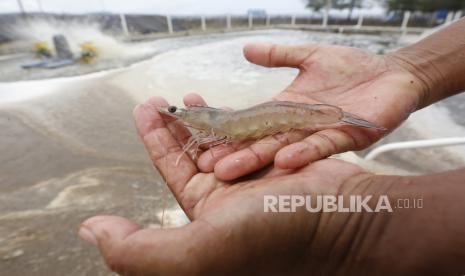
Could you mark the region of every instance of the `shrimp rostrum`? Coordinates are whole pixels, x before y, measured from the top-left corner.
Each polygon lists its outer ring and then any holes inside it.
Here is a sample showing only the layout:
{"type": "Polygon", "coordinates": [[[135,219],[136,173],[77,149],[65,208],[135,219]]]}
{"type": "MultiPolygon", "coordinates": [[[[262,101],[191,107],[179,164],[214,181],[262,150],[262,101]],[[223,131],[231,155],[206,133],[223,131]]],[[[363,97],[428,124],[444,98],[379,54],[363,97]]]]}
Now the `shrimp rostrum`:
{"type": "Polygon", "coordinates": [[[309,104],[281,101],[272,101],[241,110],[231,111],[209,107],[199,106],[189,106],[185,108],[179,108],[172,106],[157,109],[159,112],[179,120],[185,125],[198,131],[193,134],[183,149],[185,153],[195,146],[197,153],[198,147],[204,144],[217,145],[234,141],[256,140],[267,136],[287,132],[293,130],[302,130],[332,128],[336,125],[345,124],[354,126],[382,130],[386,129],[376,125],[357,116],[344,111],[339,107],[326,104],[309,104]]]}

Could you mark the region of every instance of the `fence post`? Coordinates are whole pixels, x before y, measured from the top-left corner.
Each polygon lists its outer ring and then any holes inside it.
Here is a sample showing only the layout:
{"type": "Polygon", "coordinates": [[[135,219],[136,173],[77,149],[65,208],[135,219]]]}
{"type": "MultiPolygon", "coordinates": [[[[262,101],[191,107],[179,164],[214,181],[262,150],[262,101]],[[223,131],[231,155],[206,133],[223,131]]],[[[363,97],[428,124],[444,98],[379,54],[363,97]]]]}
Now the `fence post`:
{"type": "Polygon", "coordinates": [[[270,16],[268,13],[266,16],[266,26],[269,27],[270,25],[270,16]]]}
{"type": "Polygon", "coordinates": [[[296,25],[296,15],[294,15],[296,14],[292,15],[291,21],[291,25],[294,26],[296,25]]]}
{"type": "Polygon", "coordinates": [[[248,27],[251,29],[253,26],[253,15],[250,13],[249,12],[248,19],[248,27]]]}
{"type": "Polygon", "coordinates": [[[124,36],[129,36],[129,33],[126,19],[125,14],[121,13],[120,16],[120,21],[122,29],[124,36]]]}
{"type": "Polygon", "coordinates": [[[328,25],[329,9],[325,9],[323,17],[322,25],[323,27],[327,27],[328,25]]]}
{"type": "Polygon", "coordinates": [[[169,35],[170,34],[174,33],[173,32],[172,20],[170,15],[166,15],[167,27],[169,35]]]}
{"type": "Polygon", "coordinates": [[[462,10],[458,10],[457,12],[456,10],[453,21],[455,21],[459,20],[462,16],[462,10]]]}
{"type": "Polygon", "coordinates": [[[206,19],[204,15],[202,15],[201,18],[201,29],[202,31],[206,31],[207,30],[206,23],[206,19]]]}
{"type": "Polygon", "coordinates": [[[358,19],[358,21],[356,27],[358,29],[360,29],[362,27],[363,23],[363,21],[364,17],[362,12],[360,12],[358,19]]]}
{"type": "Polygon", "coordinates": [[[454,13],[451,11],[449,11],[446,18],[444,22],[444,25],[448,25],[452,22],[453,16],[454,13]]]}
{"type": "Polygon", "coordinates": [[[228,14],[226,19],[227,21],[227,29],[231,29],[231,16],[232,15],[228,14]]]}
{"type": "Polygon", "coordinates": [[[411,13],[410,11],[406,11],[404,14],[403,20],[401,25],[402,35],[405,35],[407,32],[408,22],[410,18],[411,13]]]}

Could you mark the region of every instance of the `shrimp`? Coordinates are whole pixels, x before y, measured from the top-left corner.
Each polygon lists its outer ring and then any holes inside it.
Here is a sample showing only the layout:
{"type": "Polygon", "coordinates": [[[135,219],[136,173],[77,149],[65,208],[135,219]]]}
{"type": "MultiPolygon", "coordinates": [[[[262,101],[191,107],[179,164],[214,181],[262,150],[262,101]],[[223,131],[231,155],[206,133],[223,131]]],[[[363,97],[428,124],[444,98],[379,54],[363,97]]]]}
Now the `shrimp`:
{"type": "Polygon", "coordinates": [[[199,131],[192,136],[183,148],[183,153],[187,152],[190,148],[196,145],[196,154],[200,145],[207,144],[211,144],[216,145],[233,141],[256,140],[267,136],[294,130],[317,129],[329,128],[339,124],[346,124],[366,128],[381,130],[386,130],[386,129],[350,113],[344,111],[339,107],[326,104],[310,104],[282,101],[272,101],[241,110],[233,111],[229,111],[210,107],[196,106],[189,106],[185,108],[178,108],[175,106],[170,106],[166,108],[159,108],[158,111],[164,114],[182,121],[185,125],[199,131]]]}

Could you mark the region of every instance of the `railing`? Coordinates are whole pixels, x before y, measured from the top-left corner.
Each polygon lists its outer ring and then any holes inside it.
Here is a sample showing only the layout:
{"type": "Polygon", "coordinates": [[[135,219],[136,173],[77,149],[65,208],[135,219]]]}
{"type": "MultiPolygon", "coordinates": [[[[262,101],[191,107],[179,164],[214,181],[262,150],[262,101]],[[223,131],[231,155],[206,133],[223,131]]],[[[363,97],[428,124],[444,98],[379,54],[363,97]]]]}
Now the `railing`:
{"type": "MultiPolygon", "coordinates": [[[[294,27],[299,26],[318,26],[322,28],[326,28],[338,26],[343,27],[353,27],[353,29],[361,29],[367,26],[376,27],[397,28],[397,31],[405,35],[411,27],[409,24],[412,20],[413,14],[409,11],[404,12],[403,16],[399,21],[385,22],[379,26],[378,25],[366,24],[367,16],[360,12],[358,16],[351,26],[352,19],[347,20],[341,25],[337,23],[342,20],[330,18],[327,11],[316,18],[310,17],[304,17],[295,15],[279,16],[273,16],[268,15],[259,17],[255,17],[251,14],[245,17],[241,17],[243,22],[236,25],[233,22],[233,18],[231,15],[208,17],[204,16],[194,17],[187,17],[183,19],[193,21],[198,20],[200,26],[196,28],[203,32],[210,30],[209,22],[210,18],[215,18],[217,21],[211,29],[218,29],[218,24],[222,21],[224,25],[221,29],[230,30],[240,28],[242,29],[247,28],[252,29],[256,27],[269,27],[283,25],[294,27]],[[331,21],[336,21],[336,24],[331,24],[331,21]],[[277,22],[273,23],[273,17],[277,22]],[[257,21],[263,22],[260,25],[257,21]],[[283,18],[288,20],[283,22],[283,18]],[[302,23],[302,21],[307,21],[307,23],[302,23]],[[398,26],[394,25],[397,22],[398,26]]],[[[450,11],[443,24],[449,24],[454,21],[460,19],[462,15],[462,11],[450,11]]],[[[125,14],[120,14],[121,29],[125,36],[131,36],[125,14]]],[[[175,33],[174,25],[172,16],[166,14],[166,33],[171,34],[175,33]]]]}
{"type": "Polygon", "coordinates": [[[450,138],[441,138],[435,139],[421,140],[402,142],[391,143],[380,146],[374,149],[367,154],[363,159],[369,160],[373,160],[381,154],[387,152],[396,150],[415,149],[420,148],[441,147],[448,146],[461,145],[465,145],[465,137],[454,137],[450,138]]]}

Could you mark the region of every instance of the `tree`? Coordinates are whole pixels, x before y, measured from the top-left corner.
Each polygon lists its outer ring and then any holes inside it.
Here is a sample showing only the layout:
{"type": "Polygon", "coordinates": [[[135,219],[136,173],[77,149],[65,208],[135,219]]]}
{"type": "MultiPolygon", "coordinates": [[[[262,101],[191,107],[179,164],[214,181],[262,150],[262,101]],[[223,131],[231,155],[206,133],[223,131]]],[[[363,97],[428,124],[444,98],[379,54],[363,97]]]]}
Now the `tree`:
{"type": "Polygon", "coordinates": [[[426,12],[432,12],[443,9],[448,10],[459,10],[465,8],[465,0],[443,0],[439,1],[435,0],[387,0],[386,4],[387,4],[389,10],[396,11],[407,11],[405,10],[415,11],[416,10],[426,12]]]}
{"type": "Polygon", "coordinates": [[[305,0],[306,4],[307,2],[306,7],[309,8],[310,8],[316,11],[319,11],[324,7],[328,5],[331,5],[334,0],[305,0]]]}
{"type": "Polygon", "coordinates": [[[363,0],[305,0],[307,8],[311,8],[316,11],[318,11],[325,7],[330,10],[333,7],[337,9],[344,9],[348,8],[349,9],[348,20],[351,18],[353,11],[354,8],[358,8],[362,7],[363,0]]]}
{"type": "Polygon", "coordinates": [[[386,4],[387,4],[389,10],[392,11],[405,11],[410,10],[410,11],[418,9],[417,8],[419,0],[387,0],[386,4]]]}
{"type": "Polygon", "coordinates": [[[351,18],[354,8],[361,8],[363,3],[363,0],[337,0],[334,2],[336,2],[334,6],[338,9],[344,9],[348,8],[349,9],[349,13],[347,19],[348,21],[351,18]]]}

